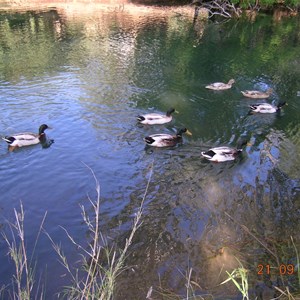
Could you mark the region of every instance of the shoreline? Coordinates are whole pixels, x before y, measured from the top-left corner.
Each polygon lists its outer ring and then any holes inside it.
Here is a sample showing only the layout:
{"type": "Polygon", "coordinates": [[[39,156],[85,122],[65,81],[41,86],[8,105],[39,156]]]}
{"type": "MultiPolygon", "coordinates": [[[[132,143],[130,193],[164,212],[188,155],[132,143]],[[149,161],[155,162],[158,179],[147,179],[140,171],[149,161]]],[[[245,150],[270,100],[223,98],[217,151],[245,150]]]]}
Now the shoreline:
{"type": "MultiPolygon", "coordinates": [[[[97,12],[106,12],[110,13],[113,12],[117,14],[127,14],[128,16],[151,15],[155,14],[157,16],[166,17],[181,16],[193,20],[195,16],[195,8],[193,5],[171,6],[165,6],[149,5],[126,3],[110,3],[88,2],[84,1],[76,2],[48,2],[38,3],[34,1],[26,2],[19,3],[16,2],[4,5],[5,4],[0,2],[0,13],[11,12],[15,12],[24,13],[29,11],[44,12],[52,10],[56,10],[59,14],[71,17],[97,16],[97,12]]],[[[198,15],[198,20],[208,20],[208,13],[206,9],[201,9],[198,15]]]]}
{"type": "Polygon", "coordinates": [[[88,14],[97,10],[105,11],[126,12],[130,12],[151,13],[155,12],[163,14],[168,13],[182,14],[187,15],[194,16],[195,11],[195,7],[192,5],[170,6],[163,6],[143,4],[137,4],[129,3],[125,1],[107,1],[101,2],[95,1],[91,2],[85,1],[71,2],[49,1],[45,2],[31,1],[15,1],[13,2],[0,2],[0,11],[11,11],[40,10],[59,9],[71,11],[79,11],[83,14],[88,14]]]}
{"type": "MultiPolygon", "coordinates": [[[[147,2],[143,4],[139,3],[132,3],[127,0],[78,0],[80,1],[72,0],[58,0],[54,1],[50,0],[44,0],[43,2],[36,0],[12,0],[2,1],[0,0],[0,12],[16,12],[35,11],[39,12],[48,11],[53,9],[64,14],[71,15],[89,15],[94,14],[100,11],[105,12],[125,13],[135,15],[141,14],[148,15],[155,13],[157,15],[166,16],[179,15],[194,19],[195,17],[195,6],[191,4],[177,5],[165,4],[167,5],[159,5],[155,4],[151,5],[147,2]]],[[[241,13],[252,21],[260,14],[269,14],[273,15],[274,20],[278,21],[286,17],[298,16],[298,11],[292,10],[285,7],[278,7],[268,11],[245,10],[241,13]]],[[[208,12],[205,8],[200,8],[197,19],[209,19],[208,12]]]]}

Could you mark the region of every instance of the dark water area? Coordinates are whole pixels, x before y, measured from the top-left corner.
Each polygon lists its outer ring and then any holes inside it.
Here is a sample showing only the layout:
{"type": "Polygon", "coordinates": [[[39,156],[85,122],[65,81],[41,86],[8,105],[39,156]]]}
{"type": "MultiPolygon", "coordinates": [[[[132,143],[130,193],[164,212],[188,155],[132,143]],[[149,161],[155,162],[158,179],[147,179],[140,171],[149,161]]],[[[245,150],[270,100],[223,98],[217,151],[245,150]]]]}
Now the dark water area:
{"type": "MultiPolygon", "coordinates": [[[[152,287],[152,299],[167,299],[187,298],[186,283],[190,270],[193,292],[205,299],[242,299],[232,282],[220,285],[227,277],[226,272],[239,267],[238,259],[248,271],[251,299],[272,299],[277,295],[274,286],[295,292],[300,289],[297,277],[297,254],[300,250],[299,222],[300,204],[300,19],[296,17],[278,20],[262,14],[252,21],[243,18],[222,23],[198,20],[184,14],[139,9],[125,10],[84,10],[0,11],[0,137],[14,133],[28,131],[36,132],[44,122],[53,128],[45,133],[55,142],[45,149],[39,145],[24,147],[9,153],[5,141],[0,142],[0,222],[3,232],[10,233],[8,222],[14,222],[14,210],[24,205],[26,244],[35,261],[37,277],[44,281],[46,299],[57,299],[64,286],[71,283],[45,233],[36,240],[43,217],[47,214],[43,226],[55,242],[61,245],[71,265],[76,267],[81,258],[79,249],[71,243],[62,227],[79,243],[87,246],[90,241],[81,213],[81,204],[92,214],[92,208],[88,198],[96,199],[95,184],[91,168],[101,185],[100,230],[111,245],[121,249],[130,233],[133,220],[143,198],[148,180],[150,181],[143,208],[142,223],[135,235],[126,260],[126,270],[120,274],[114,299],[144,299],[152,287]],[[235,146],[240,136],[246,136],[250,142],[235,162],[213,163],[201,157],[200,152],[216,146],[225,145],[235,146]],[[183,135],[183,143],[173,148],[155,149],[145,147],[143,137],[156,133],[175,133],[181,127],[189,128],[193,136],[183,135]],[[137,124],[136,115],[157,112],[165,113],[171,106],[178,111],[170,124],[150,126],[137,124]],[[250,103],[275,103],[288,102],[280,113],[248,115],[250,103]],[[270,98],[261,100],[249,99],[240,94],[244,90],[265,90],[274,89],[270,98]],[[236,81],[230,90],[214,91],[204,88],[211,82],[228,82],[232,77],[236,81]],[[293,275],[280,276],[280,265],[293,265],[296,271],[293,275]],[[258,274],[258,265],[271,265],[271,274],[258,274]]],[[[7,253],[7,243],[0,239],[0,284],[10,289],[14,267],[7,253]]]]}

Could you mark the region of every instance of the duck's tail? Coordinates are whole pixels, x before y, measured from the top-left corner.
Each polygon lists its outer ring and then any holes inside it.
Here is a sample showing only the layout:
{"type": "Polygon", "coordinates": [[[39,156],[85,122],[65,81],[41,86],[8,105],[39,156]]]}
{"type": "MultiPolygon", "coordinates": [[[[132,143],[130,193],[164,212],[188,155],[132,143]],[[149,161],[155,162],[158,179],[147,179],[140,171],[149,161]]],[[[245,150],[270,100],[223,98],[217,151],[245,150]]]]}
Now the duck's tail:
{"type": "Polygon", "coordinates": [[[202,152],[201,153],[202,156],[208,159],[212,159],[212,158],[215,154],[215,152],[211,150],[205,152],[204,151],[202,152]]]}
{"type": "Polygon", "coordinates": [[[249,109],[253,110],[257,109],[257,105],[256,104],[252,104],[248,106],[251,108],[249,109]]]}
{"type": "Polygon", "coordinates": [[[1,139],[8,143],[9,143],[13,142],[8,138],[10,137],[6,136],[5,137],[1,137],[1,139]]]}
{"type": "Polygon", "coordinates": [[[141,122],[145,120],[145,117],[140,115],[138,117],[137,115],[137,119],[140,123],[141,122]]]}
{"type": "Polygon", "coordinates": [[[152,137],[148,136],[149,137],[145,137],[144,140],[147,144],[151,144],[155,141],[152,137]]]}

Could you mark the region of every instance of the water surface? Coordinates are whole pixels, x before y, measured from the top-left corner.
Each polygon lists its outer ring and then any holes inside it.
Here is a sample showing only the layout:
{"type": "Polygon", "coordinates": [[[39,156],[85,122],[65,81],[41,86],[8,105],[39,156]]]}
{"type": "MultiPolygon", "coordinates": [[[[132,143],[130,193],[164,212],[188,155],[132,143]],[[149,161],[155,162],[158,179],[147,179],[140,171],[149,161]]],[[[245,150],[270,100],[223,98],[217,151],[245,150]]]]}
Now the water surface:
{"type": "MultiPolygon", "coordinates": [[[[193,23],[192,16],[156,11],[101,10],[88,13],[52,9],[47,11],[7,12],[0,13],[0,132],[2,136],[21,131],[36,131],[43,122],[52,127],[46,134],[55,141],[49,148],[43,148],[39,145],[8,152],[6,142],[0,144],[1,164],[0,168],[1,222],[4,230],[8,230],[7,221],[14,221],[13,209],[24,205],[27,245],[31,254],[43,216],[47,212],[44,227],[56,243],[61,243],[71,263],[75,265],[79,261],[78,249],[67,239],[62,225],[79,243],[88,244],[88,236],[82,220],[80,204],[92,211],[88,198],[96,198],[94,178],[88,167],[92,168],[101,186],[101,229],[107,238],[121,248],[128,237],[135,213],[139,207],[150,175],[150,185],[144,205],[143,222],[136,234],[127,260],[128,270],[120,275],[115,299],[144,299],[152,286],[155,300],[162,298],[161,291],[185,295],[186,274],[191,268],[196,294],[213,294],[216,299],[233,299],[239,295],[232,284],[218,286],[226,277],[226,270],[230,271],[238,265],[235,257],[239,258],[248,269],[253,291],[256,285],[264,286],[270,282],[257,275],[257,265],[270,263],[274,268],[270,281],[276,286],[278,277],[276,270],[278,263],[296,265],[296,255],[290,241],[291,235],[299,246],[299,239],[300,99],[297,94],[300,89],[300,23],[298,18],[276,20],[264,14],[251,22],[246,19],[218,24],[199,20],[193,23]],[[201,159],[200,152],[219,145],[235,146],[239,136],[247,136],[251,144],[237,161],[221,164],[214,164],[201,159]],[[249,105],[256,101],[244,98],[240,91],[247,89],[267,90],[274,88],[273,96],[261,102],[277,103],[281,101],[289,102],[279,115],[248,115],[249,105]],[[180,127],[186,127],[193,133],[192,137],[184,136],[182,144],[172,149],[147,149],[143,141],[144,136],[158,132],[175,133],[180,127]],[[136,123],[136,115],[149,112],[165,112],[173,106],[179,113],[169,125],[141,126],[136,123]],[[217,81],[227,82],[231,77],[237,81],[229,91],[216,92],[205,89],[206,84],[217,81]],[[278,254],[280,262],[273,257],[268,249],[278,254]]],[[[54,298],[69,281],[47,237],[42,234],[39,238],[34,257],[37,261],[37,273],[45,279],[47,299],[54,298]]],[[[7,244],[2,240],[0,245],[1,269],[1,284],[10,284],[14,268],[7,257],[7,244]]],[[[289,282],[291,289],[297,285],[289,282]]]]}

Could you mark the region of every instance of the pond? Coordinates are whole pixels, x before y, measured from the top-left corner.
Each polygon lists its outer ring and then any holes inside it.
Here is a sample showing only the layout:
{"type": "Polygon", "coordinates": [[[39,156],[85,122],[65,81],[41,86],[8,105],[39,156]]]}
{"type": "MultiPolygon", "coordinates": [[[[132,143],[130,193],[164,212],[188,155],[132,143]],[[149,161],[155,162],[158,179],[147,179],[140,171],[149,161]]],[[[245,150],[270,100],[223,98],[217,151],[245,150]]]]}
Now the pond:
{"type": "MultiPolygon", "coordinates": [[[[276,294],[275,287],[289,286],[290,292],[299,289],[297,273],[280,277],[279,266],[293,265],[297,271],[297,253],[300,249],[300,183],[299,179],[300,161],[300,21],[299,17],[278,19],[262,14],[251,20],[244,18],[227,22],[193,21],[192,15],[170,12],[166,9],[149,9],[125,6],[114,9],[52,9],[20,11],[0,11],[0,133],[2,137],[18,132],[35,131],[44,123],[53,128],[45,132],[53,142],[45,147],[38,145],[20,148],[10,153],[4,140],[0,144],[0,188],[1,202],[0,219],[2,231],[9,235],[9,223],[15,223],[14,209],[19,210],[22,202],[25,213],[24,225],[27,251],[35,264],[36,280],[44,289],[45,299],[60,298],[63,288],[72,281],[58,258],[45,231],[63,250],[71,266],[78,267],[82,251],[68,239],[66,232],[84,247],[89,247],[89,233],[81,213],[81,204],[93,216],[91,201],[97,199],[93,171],[101,187],[100,216],[100,231],[111,246],[121,250],[130,234],[134,218],[144,198],[142,222],[135,234],[125,262],[127,268],[119,275],[114,299],[144,299],[151,290],[153,299],[176,299],[175,295],[186,297],[186,285],[189,278],[194,293],[208,299],[242,299],[233,282],[219,285],[228,277],[226,273],[240,266],[238,260],[248,272],[251,293],[263,299],[272,299],[276,294]],[[235,147],[240,136],[246,136],[249,142],[235,162],[213,163],[201,157],[201,152],[216,146],[227,145],[235,147]],[[183,135],[183,142],[174,147],[157,149],[145,146],[144,137],[156,133],[174,134],[182,127],[187,127],[193,136],[183,135]],[[137,123],[136,116],[153,112],[164,113],[172,107],[176,109],[171,122],[164,125],[142,125],[137,123]],[[249,114],[249,105],[257,102],[278,104],[282,100],[289,104],[276,114],[249,114]],[[257,100],[244,97],[240,91],[249,90],[267,91],[270,87],[274,91],[268,99],[257,100]],[[206,90],[205,85],[214,82],[227,82],[232,78],[236,79],[231,89],[220,91],[206,90]],[[271,266],[270,274],[264,269],[260,275],[258,265],[271,266]]],[[[6,300],[11,290],[14,266],[9,256],[7,243],[1,238],[0,248],[1,268],[0,272],[1,286],[6,285],[6,300]]]]}

